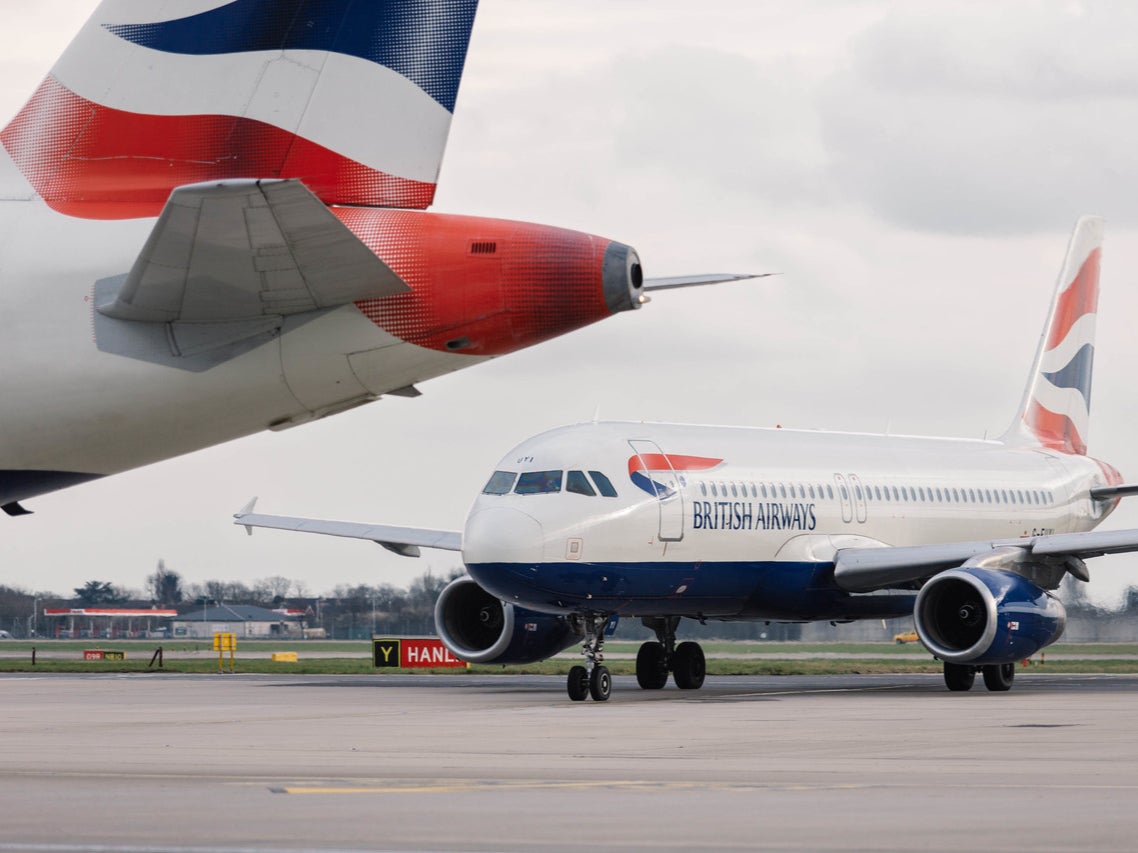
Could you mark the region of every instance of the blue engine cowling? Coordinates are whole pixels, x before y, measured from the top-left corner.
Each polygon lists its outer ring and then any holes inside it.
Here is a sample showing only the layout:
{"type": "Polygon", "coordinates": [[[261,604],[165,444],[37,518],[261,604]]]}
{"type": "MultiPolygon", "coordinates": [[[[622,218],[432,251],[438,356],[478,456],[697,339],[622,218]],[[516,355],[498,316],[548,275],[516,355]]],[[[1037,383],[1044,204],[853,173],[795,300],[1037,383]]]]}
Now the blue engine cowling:
{"type": "Polygon", "coordinates": [[[527,610],[504,602],[484,590],[471,577],[461,577],[451,582],[440,594],[435,607],[435,622],[438,635],[444,644],[455,656],[470,663],[493,664],[525,664],[547,659],[583,638],[564,617],[527,610]]]}
{"type": "Polygon", "coordinates": [[[1009,572],[978,568],[963,567],[943,572],[933,577],[922,588],[915,603],[914,618],[920,640],[937,658],[950,663],[981,665],[1004,664],[1024,659],[1058,639],[1065,628],[1066,616],[1064,607],[1056,597],[1020,575],[1009,572]]]}

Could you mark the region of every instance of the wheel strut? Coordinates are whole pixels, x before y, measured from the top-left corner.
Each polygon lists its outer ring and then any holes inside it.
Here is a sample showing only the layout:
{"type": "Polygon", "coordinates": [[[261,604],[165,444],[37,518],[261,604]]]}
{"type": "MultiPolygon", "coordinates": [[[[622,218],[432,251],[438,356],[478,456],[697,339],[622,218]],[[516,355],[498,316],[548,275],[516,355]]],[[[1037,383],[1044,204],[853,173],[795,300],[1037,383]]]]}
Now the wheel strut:
{"type": "Polygon", "coordinates": [[[589,695],[596,701],[607,701],[611,694],[611,675],[607,667],[603,665],[604,635],[609,616],[605,614],[590,614],[581,618],[581,628],[585,637],[581,652],[585,660],[584,666],[578,665],[571,668],[568,679],[567,690],[569,697],[575,701],[582,701],[589,695]]]}

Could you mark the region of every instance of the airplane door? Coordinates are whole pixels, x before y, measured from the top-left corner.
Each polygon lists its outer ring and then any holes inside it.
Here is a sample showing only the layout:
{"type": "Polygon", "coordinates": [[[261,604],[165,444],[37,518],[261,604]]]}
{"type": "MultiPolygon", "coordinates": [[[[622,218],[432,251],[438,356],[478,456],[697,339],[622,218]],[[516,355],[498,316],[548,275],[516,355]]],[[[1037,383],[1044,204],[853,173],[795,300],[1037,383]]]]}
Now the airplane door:
{"type": "Polygon", "coordinates": [[[649,440],[628,440],[639,461],[639,470],[647,484],[647,488],[657,499],[659,514],[659,529],[658,538],[662,541],[678,541],[683,538],[684,526],[684,506],[680,480],[669,459],[661,450],[657,444],[649,440]]]}
{"type": "Polygon", "coordinates": [[[853,521],[852,495],[843,475],[836,473],[834,475],[835,488],[839,496],[842,516],[842,520],[847,523],[853,521]]]}
{"type": "Polygon", "coordinates": [[[865,523],[867,519],[867,500],[868,496],[867,491],[862,485],[858,476],[852,473],[848,475],[853,494],[854,507],[856,514],[856,518],[859,523],[865,523]]]}

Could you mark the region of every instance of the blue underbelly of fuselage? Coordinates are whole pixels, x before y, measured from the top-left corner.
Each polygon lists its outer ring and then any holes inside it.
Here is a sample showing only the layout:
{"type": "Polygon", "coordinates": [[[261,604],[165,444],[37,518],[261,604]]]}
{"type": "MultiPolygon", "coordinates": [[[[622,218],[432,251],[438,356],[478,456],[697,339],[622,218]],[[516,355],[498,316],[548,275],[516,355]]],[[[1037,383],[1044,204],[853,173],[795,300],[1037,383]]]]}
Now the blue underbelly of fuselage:
{"type": "Polygon", "coordinates": [[[629,563],[591,563],[567,562],[538,564],[486,563],[467,565],[470,575],[485,589],[504,600],[539,611],[557,613],[598,612],[640,616],[682,616],[713,619],[765,619],[783,621],[844,620],[866,618],[888,618],[911,615],[916,593],[853,595],[837,587],[833,579],[833,563],[791,562],[727,562],[703,563],[645,562],[629,563]]]}

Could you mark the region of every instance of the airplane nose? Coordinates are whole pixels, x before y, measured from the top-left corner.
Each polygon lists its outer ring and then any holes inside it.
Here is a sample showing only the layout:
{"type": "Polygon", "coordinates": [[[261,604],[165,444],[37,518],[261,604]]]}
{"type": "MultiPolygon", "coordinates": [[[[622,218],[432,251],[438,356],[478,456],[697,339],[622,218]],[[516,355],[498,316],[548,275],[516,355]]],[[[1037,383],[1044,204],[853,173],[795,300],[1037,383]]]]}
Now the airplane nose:
{"type": "Polygon", "coordinates": [[[493,507],[474,511],[467,520],[463,537],[463,559],[466,564],[508,563],[539,563],[543,557],[543,528],[536,519],[517,509],[505,507],[493,507]]]}

